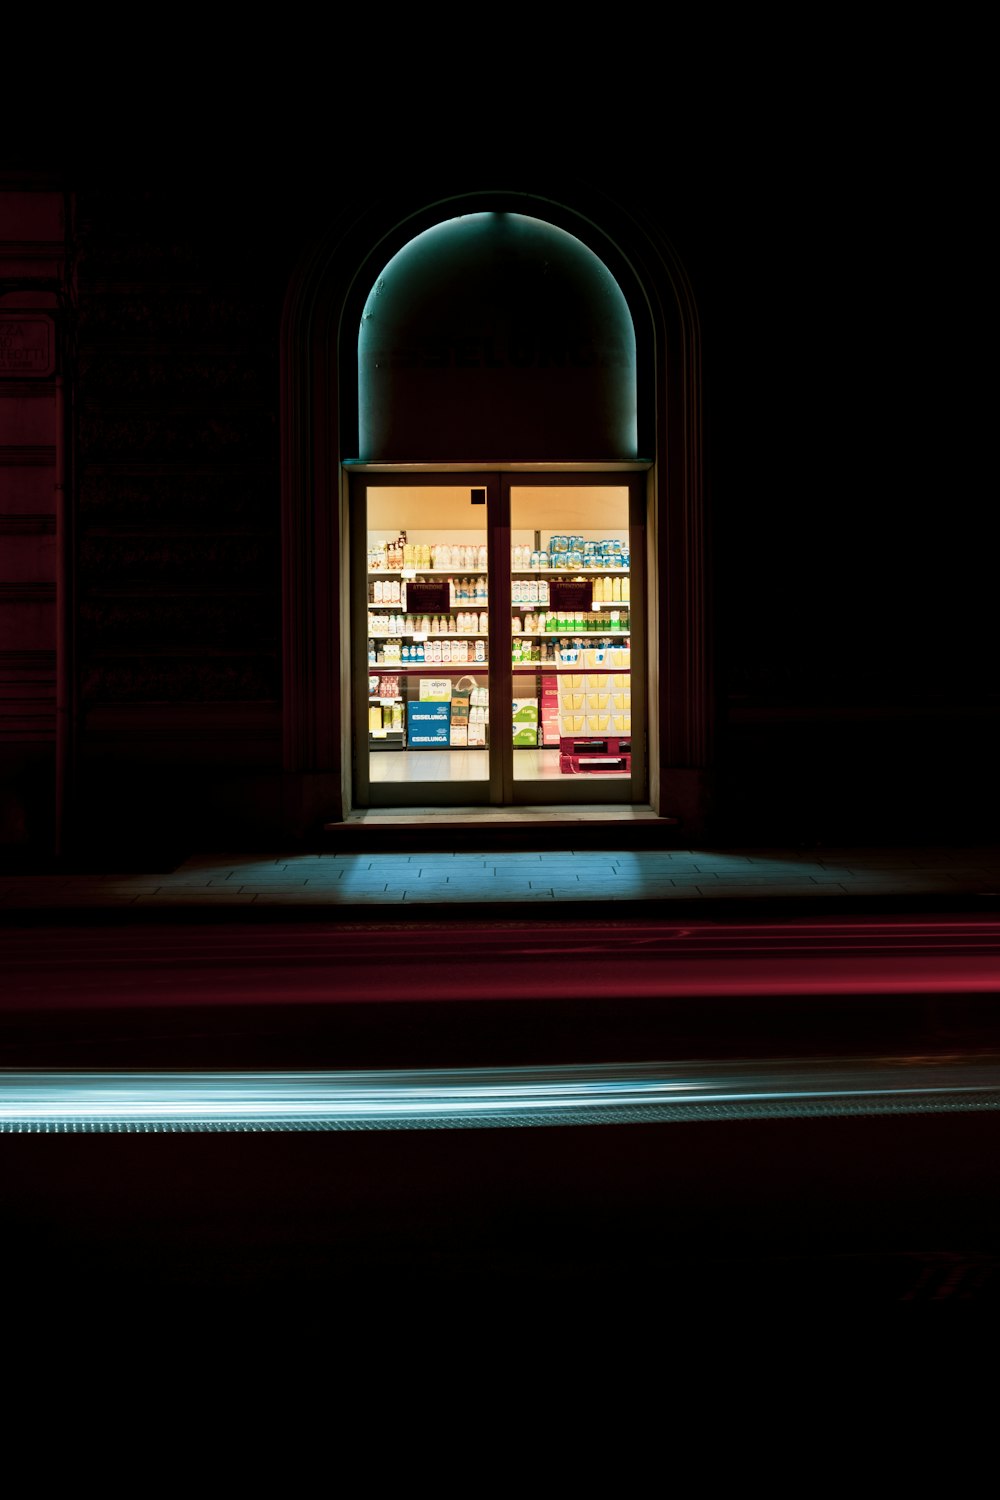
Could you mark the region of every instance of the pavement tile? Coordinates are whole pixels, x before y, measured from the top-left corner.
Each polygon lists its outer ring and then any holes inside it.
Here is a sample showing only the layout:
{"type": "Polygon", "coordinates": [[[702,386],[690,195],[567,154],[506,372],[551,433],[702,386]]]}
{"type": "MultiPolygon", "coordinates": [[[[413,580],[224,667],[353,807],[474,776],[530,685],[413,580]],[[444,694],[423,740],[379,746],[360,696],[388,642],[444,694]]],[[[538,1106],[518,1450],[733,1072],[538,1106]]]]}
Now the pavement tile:
{"type": "Polygon", "coordinates": [[[231,887],[223,888],[204,888],[199,891],[189,888],[174,889],[161,887],[151,892],[140,894],[135,900],[144,904],[154,903],[160,905],[171,903],[224,905],[229,904],[246,904],[252,899],[251,895],[231,887]]]}
{"type": "MultiPolygon", "coordinates": [[[[721,872],[713,875],[713,883],[744,886],[755,889],[773,885],[793,886],[795,885],[806,886],[817,883],[814,875],[808,871],[770,875],[750,870],[738,877],[729,872],[721,872]]],[[[707,875],[703,874],[700,878],[705,879],[707,875]]]]}
{"type": "Polygon", "coordinates": [[[770,882],[752,887],[740,882],[720,881],[713,883],[707,883],[700,886],[675,888],[678,892],[683,891],[689,894],[695,892],[709,898],[730,898],[743,894],[750,901],[760,897],[777,896],[797,896],[807,900],[810,896],[823,894],[825,888],[811,883],[788,884],[777,882],[770,882]]]}
{"type": "Polygon", "coordinates": [[[280,906],[347,907],[357,904],[358,900],[375,905],[390,905],[403,900],[404,891],[381,888],[377,891],[351,892],[316,888],[299,894],[277,893],[253,898],[257,904],[280,906]]]}
{"type": "Polygon", "coordinates": [[[286,891],[304,891],[307,883],[300,879],[295,885],[277,885],[273,883],[269,885],[259,884],[254,880],[246,880],[246,882],[241,882],[234,888],[242,894],[247,891],[251,891],[256,895],[279,895],[286,891]]]}

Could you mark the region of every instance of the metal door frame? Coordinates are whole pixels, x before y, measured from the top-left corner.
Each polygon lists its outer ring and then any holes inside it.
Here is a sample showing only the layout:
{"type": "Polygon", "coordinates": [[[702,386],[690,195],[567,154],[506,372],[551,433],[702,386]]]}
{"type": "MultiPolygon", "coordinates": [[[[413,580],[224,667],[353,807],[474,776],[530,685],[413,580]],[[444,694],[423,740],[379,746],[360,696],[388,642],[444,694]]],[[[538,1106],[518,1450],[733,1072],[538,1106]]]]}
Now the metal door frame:
{"type": "Polygon", "coordinates": [[[646,500],[647,464],[539,470],[530,466],[481,469],[357,464],[345,466],[348,478],[348,594],[350,627],[351,799],[355,807],[456,806],[574,805],[599,803],[645,804],[648,799],[646,745],[647,741],[646,500]],[[486,488],[487,576],[489,626],[487,662],[490,706],[489,777],[481,781],[372,783],[369,776],[368,703],[367,493],[369,488],[403,487],[486,488]],[[572,776],[564,782],[515,780],[513,738],[496,734],[496,725],[512,722],[511,542],[510,495],[512,487],[604,487],[626,484],[629,492],[630,597],[630,663],[633,721],[638,720],[640,732],[632,738],[631,776],[627,779],[588,779],[584,787],[572,776]]]}

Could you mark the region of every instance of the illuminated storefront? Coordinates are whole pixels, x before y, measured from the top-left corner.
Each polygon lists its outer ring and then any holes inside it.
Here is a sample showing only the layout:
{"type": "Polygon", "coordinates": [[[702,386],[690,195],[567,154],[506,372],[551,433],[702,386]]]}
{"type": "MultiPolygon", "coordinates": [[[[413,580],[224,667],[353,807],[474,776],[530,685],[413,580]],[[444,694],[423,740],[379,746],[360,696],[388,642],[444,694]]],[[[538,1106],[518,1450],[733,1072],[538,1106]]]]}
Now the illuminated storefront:
{"type": "MultiPolygon", "coordinates": [[[[312,402],[312,451],[320,440],[326,487],[311,498],[302,485],[303,463],[286,460],[286,538],[294,561],[306,507],[326,509],[331,567],[318,570],[315,556],[302,556],[294,576],[316,581],[317,603],[329,598],[336,659],[303,662],[306,673],[337,673],[338,710],[325,727],[338,740],[340,772],[300,774],[307,816],[338,799],[337,818],[357,808],[537,805],[558,808],[615,803],[670,817],[697,815],[706,768],[691,764],[691,743],[708,744],[704,592],[691,586],[691,564],[704,565],[697,466],[689,445],[677,445],[673,465],[657,455],[673,421],[695,415],[696,387],[683,385],[684,399],[658,414],[655,393],[668,383],[656,364],[673,345],[649,324],[648,302],[612,239],[590,228],[587,244],[566,207],[534,205],[532,215],[470,201],[429,208],[395,226],[395,254],[366,257],[358,271],[356,301],[332,294],[326,316],[359,331],[356,353],[345,331],[338,366],[326,362],[321,385],[344,410],[337,494],[333,455],[319,436],[320,413],[312,402]]],[[[287,588],[288,640],[305,640],[305,615],[287,588]]],[[[314,268],[309,305],[323,299],[324,279],[314,268]]]]}

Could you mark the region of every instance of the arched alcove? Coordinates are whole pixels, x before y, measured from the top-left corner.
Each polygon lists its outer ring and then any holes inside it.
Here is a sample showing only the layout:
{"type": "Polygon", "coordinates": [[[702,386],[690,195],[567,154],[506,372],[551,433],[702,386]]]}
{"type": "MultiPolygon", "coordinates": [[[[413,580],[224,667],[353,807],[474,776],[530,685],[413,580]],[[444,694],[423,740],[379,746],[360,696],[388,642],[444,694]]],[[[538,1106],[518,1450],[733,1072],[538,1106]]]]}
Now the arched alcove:
{"type": "Polygon", "coordinates": [[[407,242],[380,271],[364,306],[359,335],[359,459],[363,461],[494,460],[507,455],[526,462],[638,459],[635,331],[628,303],[613,276],[596,254],[568,231],[530,215],[494,211],[459,215],[437,223],[407,242]]]}
{"type": "MultiPolygon", "coordinates": [[[[400,250],[432,227],[465,214],[498,211],[522,213],[573,235],[604,264],[628,301],[635,329],[637,381],[636,448],[649,462],[649,637],[651,669],[648,761],[650,798],[655,809],[693,831],[704,823],[710,799],[713,720],[706,503],[702,454],[701,357],[697,312],[687,274],[666,237],[605,193],[575,189],[564,196],[476,191],[456,194],[410,191],[400,199],[351,204],[333,219],[304,257],[288,288],[282,331],[282,481],[284,641],[284,758],[288,831],[302,833],[343,817],[351,803],[349,640],[345,467],[359,459],[358,338],[364,307],[379,274],[400,250]]],[[[496,463],[538,462],[507,451],[489,456],[496,463]]],[[[464,462],[467,454],[434,454],[434,463],[464,462]]]]}

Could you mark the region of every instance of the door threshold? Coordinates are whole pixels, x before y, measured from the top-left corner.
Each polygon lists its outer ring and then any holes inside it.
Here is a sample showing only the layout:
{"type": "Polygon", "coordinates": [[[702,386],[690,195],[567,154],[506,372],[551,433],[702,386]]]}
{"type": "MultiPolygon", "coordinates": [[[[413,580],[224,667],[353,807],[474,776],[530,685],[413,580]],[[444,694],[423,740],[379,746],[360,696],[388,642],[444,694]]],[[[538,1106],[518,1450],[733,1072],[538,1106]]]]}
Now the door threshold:
{"type": "Polygon", "coordinates": [[[658,816],[649,806],[594,804],[568,807],[539,805],[512,807],[416,807],[356,809],[340,822],[327,823],[323,829],[333,848],[345,852],[386,851],[409,852],[480,850],[504,851],[652,847],[673,847],[679,838],[678,819],[658,816]]]}
{"type": "Polygon", "coordinates": [[[570,807],[555,804],[522,806],[412,807],[365,808],[353,810],[342,821],[324,824],[326,832],[365,827],[384,828],[391,826],[405,827],[433,825],[536,826],[543,824],[561,826],[577,823],[654,823],[662,827],[675,826],[677,819],[659,816],[651,807],[626,804],[576,804],[570,807]]]}

